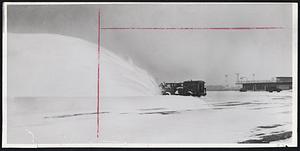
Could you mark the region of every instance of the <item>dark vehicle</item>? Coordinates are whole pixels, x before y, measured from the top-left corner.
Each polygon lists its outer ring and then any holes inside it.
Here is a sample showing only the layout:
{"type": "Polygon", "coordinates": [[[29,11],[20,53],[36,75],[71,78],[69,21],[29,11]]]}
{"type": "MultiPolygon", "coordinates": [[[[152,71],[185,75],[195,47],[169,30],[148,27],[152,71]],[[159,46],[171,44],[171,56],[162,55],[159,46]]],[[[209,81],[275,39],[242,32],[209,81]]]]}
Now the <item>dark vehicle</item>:
{"type": "Polygon", "coordinates": [[[275,91],[278,92],[282,91],[282,90],[276,87],[268,87],[267,86],[266,91],[271,92],[275,91]]]}
{"type": "Polygon", "coordinates": [[[246,92],[248,90],[246,88],[242,88],[238,91],[242,92],[246,92]]]}
{"type": "Polygon", "coordinates": [[[196,96],[200,97],[201,96],[205,96],[206,94],[205,82],[203,81],[185,81],[182,83],[163,83],[160,85],[162,89],[162,94],[165,95],[175,95],[192,96],[196,96]]]}

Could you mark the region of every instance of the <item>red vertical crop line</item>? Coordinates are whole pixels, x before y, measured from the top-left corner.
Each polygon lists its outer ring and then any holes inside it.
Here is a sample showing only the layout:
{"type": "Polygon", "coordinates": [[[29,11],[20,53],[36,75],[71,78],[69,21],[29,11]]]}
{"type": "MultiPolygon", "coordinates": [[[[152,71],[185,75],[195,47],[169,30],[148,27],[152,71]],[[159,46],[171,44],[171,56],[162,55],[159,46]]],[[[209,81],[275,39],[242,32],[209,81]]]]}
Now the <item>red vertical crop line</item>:
{"type": "Polygon", "coordinates": [[[100,104],[100,11],[98,11],[98,31],[97,29],[98,33],[98,42],[97,57],[97,138],[99,138],[99,134],[100,122],[99,116],[100,104]]]}

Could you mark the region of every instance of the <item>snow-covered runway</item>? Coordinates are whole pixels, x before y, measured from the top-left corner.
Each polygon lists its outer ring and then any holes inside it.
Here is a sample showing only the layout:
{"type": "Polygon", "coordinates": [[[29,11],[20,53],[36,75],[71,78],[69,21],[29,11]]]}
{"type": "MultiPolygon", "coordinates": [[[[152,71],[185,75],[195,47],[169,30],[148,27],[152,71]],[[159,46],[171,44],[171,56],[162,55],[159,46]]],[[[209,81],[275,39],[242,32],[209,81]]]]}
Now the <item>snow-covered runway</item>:
{"type": "Polygon", "coordinates": [[[199,98],[195,97],[173,96],[151,96],[129,97],[105,97],[101,98],[100,133],[100,138],[96,139],[96,98],[81,98],[77,97],[71,98],[16,98],[8,100],[8,144],[66,144],[113,143],[119,144],[128,143],[159,144],[178,143],[190,144],[231,143],[254,143],[275,142],[281,140],[287,142],[291,141],[292,121],[292,91],[283,91],[279,93],[259,92],[237,92],[229,91],[225,92],[209,91],[207,96],[199,98]]]}

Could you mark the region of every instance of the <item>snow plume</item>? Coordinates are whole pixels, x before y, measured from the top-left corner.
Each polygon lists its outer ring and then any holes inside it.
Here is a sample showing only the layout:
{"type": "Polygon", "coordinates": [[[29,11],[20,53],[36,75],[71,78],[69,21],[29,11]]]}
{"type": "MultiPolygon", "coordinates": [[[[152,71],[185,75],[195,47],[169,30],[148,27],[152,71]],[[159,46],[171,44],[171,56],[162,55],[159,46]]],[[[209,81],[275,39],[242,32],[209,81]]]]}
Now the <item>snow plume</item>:
{"type": "MultiPolygon", "coordinates": [[[[97,45],[77,38],[53,34],[24,34],[8,33],[8,40],[7,52],[8,62],[8,97],[79,97],[96,96],[97,86],[97,45]]],[[[153,78],[144,70],[138,67],[131,62],[124,60],[108,50],[101,48],[100,65],[100,96],[140,96],[155,95],[159,93],[159,89],[157,84],[153,78]]]]}

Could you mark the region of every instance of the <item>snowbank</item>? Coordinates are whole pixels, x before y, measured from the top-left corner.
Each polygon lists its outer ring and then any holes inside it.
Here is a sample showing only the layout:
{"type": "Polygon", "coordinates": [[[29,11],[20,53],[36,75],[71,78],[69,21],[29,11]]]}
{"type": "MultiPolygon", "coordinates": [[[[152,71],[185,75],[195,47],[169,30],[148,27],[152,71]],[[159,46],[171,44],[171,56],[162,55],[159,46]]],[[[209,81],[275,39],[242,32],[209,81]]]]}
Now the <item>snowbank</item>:
{"type": "MultiPolygon", "coordinates": [[[[8,97],[63,97],[96,96],[97,88],[97,45],[77,38],[53,34],[22,34],[8,33],[8,97]]],[[[101,52],[100,71],[101,75],[100,84],[101,82],[100,92],[101,96],[145,96],[158,94],[159,89],[153,78],[145,71],[136,66],[132,63],[121,58],[106,49],[101,48],[101,52]]]]}

